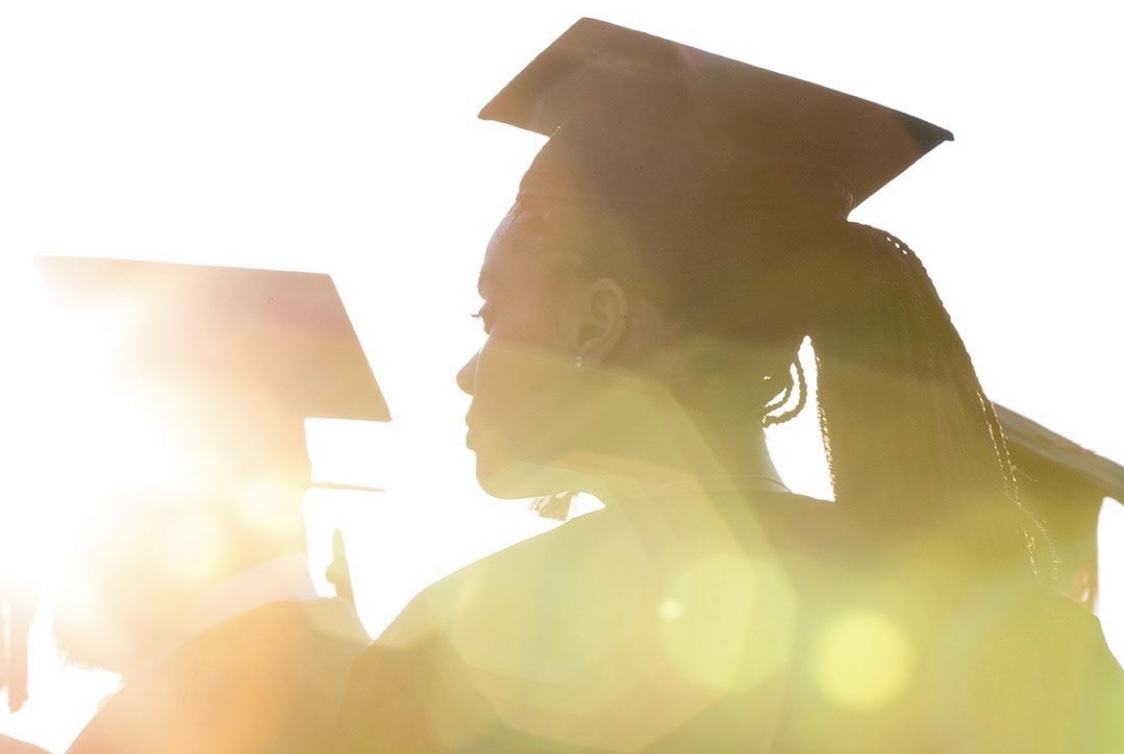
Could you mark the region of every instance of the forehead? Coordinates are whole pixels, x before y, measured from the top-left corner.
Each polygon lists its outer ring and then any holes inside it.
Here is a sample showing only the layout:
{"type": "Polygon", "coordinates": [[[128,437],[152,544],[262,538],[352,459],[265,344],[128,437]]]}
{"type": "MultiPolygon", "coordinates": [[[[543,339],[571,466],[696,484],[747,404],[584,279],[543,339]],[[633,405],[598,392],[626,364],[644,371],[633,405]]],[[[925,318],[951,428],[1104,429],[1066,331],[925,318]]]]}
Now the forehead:
{"type": "Polygon", "coordinates": [[[563,261],[569,256],[543,215],[523,209],[516,205],[500,222],[488,244],[481,269],[479,284],[482,293],[499,288],[521,287],[537,285],[554,279],[566,266],[563,261]]]}

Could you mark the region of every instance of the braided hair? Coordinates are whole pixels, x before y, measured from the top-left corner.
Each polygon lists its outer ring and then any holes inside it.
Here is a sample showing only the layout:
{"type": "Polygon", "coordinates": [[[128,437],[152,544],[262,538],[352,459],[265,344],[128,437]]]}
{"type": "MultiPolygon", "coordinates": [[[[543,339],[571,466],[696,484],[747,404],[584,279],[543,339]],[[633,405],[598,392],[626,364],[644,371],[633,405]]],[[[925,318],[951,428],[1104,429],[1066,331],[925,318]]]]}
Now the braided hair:
{"type": "Polygon", "coordinates": [[[959,553],[991,565],[1046,567],[1035,554],[1046,538],[1040,526],[1020,505],[1013,466],[995,409],[981,387],[969,355],[922,263],[906,244],[889,233],[862,224],[841,224],[834,250],[842,259],[830,266],[833,280],[817,289],[817,304],[807,322],[816,357],[820,427],[836,498],[892,531],[924,525],[959,539],[959,553]]]}
{"type": "Polygon", "coordinates": [[[670,385],[684,403],[768,427],[796,417],[808,403],[808,382],[797,352],[807,338],[815,353],[819,423],[836,500],[893,540],[912,541],[927,535],[949,558],[972,561],[989,568],[1049,571],[1051,563],[1035,556],[1047,539],[1041,527],[1019,503],[1012,464],[995,410],[983,391],[969,355],[922,263],[904,242],[877,228],[846,221],[844,212],[822,210],[839,197],[825,194],[818,206],[808,201],[808,184],[769,180],[737,193],[737,206],[731,206],[729,185],[714,183],[712,192],[672,211],[636,212],[634,208],[574,207],[523,196],[520,203],[538,220],[561,230],[582,274],[609,276],[647,296],[682,328],[691,378],[670,385]]]}

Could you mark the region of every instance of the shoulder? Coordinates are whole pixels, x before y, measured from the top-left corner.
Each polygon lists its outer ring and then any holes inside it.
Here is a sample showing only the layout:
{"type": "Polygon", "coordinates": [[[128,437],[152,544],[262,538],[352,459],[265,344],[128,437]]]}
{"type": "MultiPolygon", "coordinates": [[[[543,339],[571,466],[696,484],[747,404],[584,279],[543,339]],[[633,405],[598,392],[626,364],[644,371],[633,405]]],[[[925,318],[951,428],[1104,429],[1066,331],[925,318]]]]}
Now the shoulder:
{"type": "Polygon", "coordinates": [[[630,546],[628,528],[609,510],[599,510],[576,518],[547,532],[517,543],[473,563],[441,579],[420,592],[378,638],[377,643],[385,647],[404,647],[424,641],[435,631],[447,631],[455,624],[462,626],[468,621],[499,623],[501,615],[510,622],[533,609],[539,612],[566,605],[569,599],[575,599],[591,573],[621,568],[636,560],[636,554],[630,546]]]}
{"type": "Polygon", "coordinates": [[[816,546],[831,543],[842,545],[863,535],[863,522],[846,507],[835,502],[793,493],[769,493],[755,493],[749,502],[752,511],[774,539],[789,535],[800,534],[791,538],[795,541],[812,541],[816,546]]]}
{"type": "Polygon", "coordinates": [[[940,635],[956,639],[939,644],[934,665],[944,671],[933,674],[946,709],[954,710],[956,718],[977,740],[994,743],[990,750],[1018,750],[1030,752],[1097,752],[1124,751],[1124,674],[1109,649],[1096,616],[1064,595],[1042,585],[1035,588],[1008,587],[981,591],[950,616],[940,635]],[[972,708],[988,710],[984,717],[972,708]]]}
{"type": "Polygon", "coordinates": [[[489,556],[442,579],[420,593],[362,655],[355,673],[383,686],[382,679],[399,674],[415,683],[429,675],[449,679],[460,673],[483,674],[501,684],[515,678],[520,683],[557,683],[600,661],[635,632],[647,578],[644,557],[614,513],[598,510],[489,556]]]}
{"type": "Polygon", "coordinates": [[[288,751],[321,750],[326,744],[345,686],[351,664],[367,645],[366,633],[350,605],[335,598],[270,603],[246,612],[204,631],[175,649],[157,663],[128,676],[114,696],[109,697],[76,740],[72,751],[222,752],[235,750],[288,751]]]}
{"type": "Polygon", "coordinates": [[[281,651],[309,647],[339,645],[344,652],[357,651],[367,645],[370,640],[353,605],[339,598],[316,598],[312,599],[278,601],[259,606],[231,618],[208,629],[184,645],[190,655],[192,649],[205,653],[217,651],[219,647],[239,647],[240,656],[251,658],[262,655],[268,658],[281,651]]]}
{"type": "Polygon", "coordinates": [[[225,715],[215,700],[231,695],[246,694],[277,709],[318,709],[335,702],[341,692],[352,662],[370,643],[353,607],[340,599],[319,599],[279,602],[260,606],[214,626],[188,640],[150,666],[130,674],[114,699],[122,709],[156,707],[167,721],[198,715],[225,715]]]}
{"type": "Polygon", "coordinates": [[[0,734],[0,754],[49,754],[46,749],[41,748],[35,745],[0,734]]]}

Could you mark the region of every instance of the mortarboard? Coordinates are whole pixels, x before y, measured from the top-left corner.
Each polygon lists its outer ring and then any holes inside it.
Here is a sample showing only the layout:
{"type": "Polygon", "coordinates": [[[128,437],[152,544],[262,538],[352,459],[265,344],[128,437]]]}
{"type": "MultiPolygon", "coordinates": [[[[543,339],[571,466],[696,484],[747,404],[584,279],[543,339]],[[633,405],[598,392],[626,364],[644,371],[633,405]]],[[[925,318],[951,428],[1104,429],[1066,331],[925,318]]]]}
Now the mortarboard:
{"type": "MultiPolygon", "coordinates": [[[[522,194],[572,195],[596,203],[677,207],[703,196],[713,200],[715,183],[729,177],[728,186],[746,186],[748,174],[818,176],[820,186],[827,185],[835,213],[857,206],[938,144],[953,137],[950,132],[904,113],[811,83],[587,17],[578,21],[520,72],[480,113],[482,119],[499,121],[551,137],[523,179],[522,194]]],[[[805,180],[799,189],[804,197],[817,196],[805,180]]]]}
{"type": "Polygon", "coordinates": [[[1124,503],[1124,467],[1087,449],[1006,407],[996,404],[995,408],[1013,459],[1019,485],[1020,501],[1038,515],[1046,527],[1053,549],[1060,587],[1091,608],[1096,595],[1098,527],[1101,508],[1106,497],[1124,503]]]}
{"type": "Polygon", "coordinates": [[[284,450],[304,452],[304,418],[324,418],[389,421],[390,413],[331,278],[324,274],[98,258],[39,256],[35,262],[50,292],[65,308],[102,314],[115,330],[108,358],[110,380],[139,393],[151,390],[164,398],[158,414],[179,433],[189,437],[191,450],[227,456],[236,461],[256,463],[267,453],[284,450]]]}

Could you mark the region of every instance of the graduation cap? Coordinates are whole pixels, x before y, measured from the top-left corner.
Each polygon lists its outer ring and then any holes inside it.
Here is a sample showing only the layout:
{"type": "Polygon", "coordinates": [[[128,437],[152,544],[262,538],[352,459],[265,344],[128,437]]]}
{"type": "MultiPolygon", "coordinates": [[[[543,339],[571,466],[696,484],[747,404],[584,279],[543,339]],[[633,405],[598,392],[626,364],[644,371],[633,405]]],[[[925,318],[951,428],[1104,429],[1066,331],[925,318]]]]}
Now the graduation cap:
{"type": "Polygon", "coordinates": [[[1106,497],[1124,503],[1124,467],[1091,451],[1014,411],[998,404],[995,408],[1016,468],[1021,500],[1044,522],[1053,545],[1060,586],[1091,609],[1096,597],[1098,576],[1097,547],[1099,515],[1106,497]]]}
{"type": "Polygon", "coordinates": [[[551,137],[524,178],[520,194],[578,199],[609,207],[681,208],[697,201],[750,202],[753,191],[777,192],[791,185],[803,205],[845,215],[941,142],[953,139],[948,131],[892,109],[821,86],[605,22],[584,17],[541,53],[481,111],[480,118],[506,123],[551,137]]]}
{"type": "Polygon", "coordinates": [[[307,459],[303,420],[317,418],[389,421],[390,413],[331,278],[324,274],[98,258],[39,256],[35,262],[48,288],[66,308],[103,315],[116,331],[108,355],[108,378],[135,395],[157,398],[146,403],[188,451],[230,468],[253,467],[284,460],[307,459]]]}

